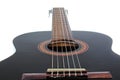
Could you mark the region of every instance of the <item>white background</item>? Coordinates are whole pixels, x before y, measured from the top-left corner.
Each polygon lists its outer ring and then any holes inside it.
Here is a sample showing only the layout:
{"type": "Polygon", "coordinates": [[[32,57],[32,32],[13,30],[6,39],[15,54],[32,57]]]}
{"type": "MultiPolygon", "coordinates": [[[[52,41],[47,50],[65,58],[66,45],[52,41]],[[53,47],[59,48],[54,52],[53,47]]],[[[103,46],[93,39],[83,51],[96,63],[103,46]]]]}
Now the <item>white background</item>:
{"type": "Polygon", "coordinates": [[[24,33],[32,32],[37,31],[50,31],[51,29],[51,18],[48,17],[48,10],[53,8],[54,7],[63,7],[69,11],[68,18],[69,16],[69,22],[72,30],[91,31],[93,31],[103,33],[109,35],[113,40],[112,50],[116,53],[120,55],[120,33],[119,29],[120,25],[120,0],[0,0],[0,61],[10,56],[15,53],[15,49],[12,43],[12,42],[15,37],[24,33]]]}

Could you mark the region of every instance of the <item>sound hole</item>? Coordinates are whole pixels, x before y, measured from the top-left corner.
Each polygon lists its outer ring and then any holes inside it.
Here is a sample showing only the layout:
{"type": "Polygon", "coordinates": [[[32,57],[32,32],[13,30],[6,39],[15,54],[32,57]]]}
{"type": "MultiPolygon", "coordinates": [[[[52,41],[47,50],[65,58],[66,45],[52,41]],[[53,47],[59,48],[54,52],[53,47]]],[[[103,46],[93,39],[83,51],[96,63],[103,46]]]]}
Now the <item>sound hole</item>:
{"type": "Polygon", "coordinates": [[[87,51],[88,49],[88,44],[86,42],[79,40],[73,40],[75,41],[71,40],[53,40],[55,41],[51,40],[53,41],[49,40],[47,41],[45,41],[41,43],[38,45],[38,49],[43,52],[50,55],[61,56],[68,56],[76,54],[81,54],[87,51]],[[72,51],[74,52],[71,52],[72,51]]]}
{"type": "Polygon", "coordinates": [[[76,42],[72,40],[54,40],[56,41],[51,41],[47,46],[48,49],[55,52],[69,52],[74,51],[80,48],[80,45],[76,42]]]}

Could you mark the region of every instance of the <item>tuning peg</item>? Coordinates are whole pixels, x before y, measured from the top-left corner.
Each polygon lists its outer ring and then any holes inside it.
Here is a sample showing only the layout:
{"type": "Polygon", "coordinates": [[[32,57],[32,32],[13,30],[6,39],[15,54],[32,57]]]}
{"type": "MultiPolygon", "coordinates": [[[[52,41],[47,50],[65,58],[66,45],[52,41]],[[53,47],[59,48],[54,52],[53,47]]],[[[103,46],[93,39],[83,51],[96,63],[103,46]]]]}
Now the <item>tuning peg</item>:
{"type": "Polygon", "coordinates": [[[52,10],[49,10],[49,17],[52,12],[52,10]]]}
{"type": "Polygon", "coordinates": [[[67,14],[68,14],[68,10],[65,10],[67,14]]]}

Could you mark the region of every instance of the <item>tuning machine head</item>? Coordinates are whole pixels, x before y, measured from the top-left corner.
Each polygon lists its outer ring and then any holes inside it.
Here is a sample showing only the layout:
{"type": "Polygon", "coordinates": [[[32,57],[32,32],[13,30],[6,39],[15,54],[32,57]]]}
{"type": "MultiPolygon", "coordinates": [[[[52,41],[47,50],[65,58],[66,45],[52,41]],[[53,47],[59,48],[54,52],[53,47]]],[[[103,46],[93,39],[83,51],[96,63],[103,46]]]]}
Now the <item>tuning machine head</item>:
{"type": "Polygon", "coordinates": [[[50,15],[51,14],[53,13],[53,10],[49,10],[49,17],[50,15]]]}
{"type": "Polygon", "coordinates": [[[65,10],[66,14],[68,14],[68,10],[65,10]]]}

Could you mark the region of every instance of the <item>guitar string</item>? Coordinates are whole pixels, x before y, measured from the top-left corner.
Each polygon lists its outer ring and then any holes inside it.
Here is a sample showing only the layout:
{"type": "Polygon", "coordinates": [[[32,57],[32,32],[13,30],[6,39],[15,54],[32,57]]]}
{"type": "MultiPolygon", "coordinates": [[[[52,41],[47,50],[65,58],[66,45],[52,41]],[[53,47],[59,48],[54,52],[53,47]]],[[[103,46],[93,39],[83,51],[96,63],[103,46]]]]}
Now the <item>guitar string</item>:
{"type": "MultiPolygon", "coordinates": [[[[67,13],[63,12],[64,16],[63,18],[65,26],[69,26],[69,24],[66,19],[67,17],[66,18],[66,14],[67,13]]],[[[69,29],[68,31],[68,27],[65,27],[65,30],[67,34],[67,39],[70,40],[69,33],[71,37],[72,39],[72,34],[71,36],[69,29]]],[[[72,56],[73,67],[76,68],[76,67],[73,55],[72,56]]],[[[72,45],[71,47],[70,42],[68,42],[70,47],[70,52],[72,55],[72,45]]]]}
{"type": "MultiPolygon", "coordinates": [[[[52,30],[53,34],[52,32],[53,36],[52,47],[52,69],[54,69],[54,54],[53,54],[55,47],[53,47],[53,45],[54,41],[53,43],[54,39],[56,42],[57,38],[57,26],[59,26],[55,24],[56,19],[57,21],[56,15],[56,11],[57,10],[53,9],[53,16],[52,17],[54,21],[52,22],[53,26],[52,24],[53,28],[52,30]],[[55,31],[55,32],[54,33],[54,31],[55,31]]],[[[55,67],[59,68],[59,62],[58,55],[57,56],[57,63],[56,61],[57,66],[55,67]]],[[[58,47],[58,45],[56,48],[58,54],[58,47]]],[[[51,73],[52,77],[53,75],[53,70],[51,73]]],[[[57,75],[58,77],[58,73],[57,71],[57,75]]]]}
{"type": "MultiPolygon", "coordinates": [[[[69,58],[68,55],[66,56],[67,57],[67,67],[70,68],[69,58]]],[[[62,29],[63,28],[63,23],[62,22],[63,21],[61,16],[62,29]]],[[[66,50],[67,51],[67,48],[65,47],[65,52],[67,54],[66,50]]],[[[65,35],[65,33],[63,29],[63,35],[65,35]]],[[[61,14],[61,11],[60,11],[60,17],[62,14],[61,14]]],[[[62,39],[65,41],[65,38],[62,39]]],[[[66,47],[66,44],[65,44],[66,47]]],[[[60,9],[59,9],[60,10],[60,9]]]]}
{"type": "MultiPolygon", "coordinates": [[[[77,60],[79,68],[83,68],[81,67],[81,62],[80,61],[77,53],[75,49],[75,55],[76,55],[77,60]]],[[[70,33],[70,27],[68,27],[69,28],[68,32],[70,33]]],[[[68,25],[69,24],[68,20],[66,20],[68,25]]],[[[75,48],[75,45],[73,45],[74,47],[72,48],[77,49],[75,48]]],[[[81,75],[82,75],[82,72],[81,72],[81,75]]],[[[72,36],[72,34],[70,34],[72,36]]],[[[67,18],[64,18],[67,19],[67,18]]],[[[65,16],[66,17],[66,16],[65,16]]]]}
{"type": "MultiPolygon", "coordinates": [[[[62,60],[63,68],[65,68],[65,61],[64,56],[62,56],[62,60]]],[[[62,38],[63,36],[63,40],[65,35],[63,34],[64,32],[63,31],[63,27],[61,27],[60,33],[61,33],[62,38]]],[[[61,54],[63,51],[62,42],[61,45],[61,54]]],[[[63,76],[65,76],[65,72],[63,70],[63,76]]],[[[59,12],[61,15],[61,11],[59,7],[59,12]]],[[[60,17],[61,19],[61,16],[60,17]]],[[[62,22],[61,21],[61,23],[62,23],[62,22]]]]}
{"type": "MultiPolygon", "coordinates": [[[[67,20],[65,19],[67,19],[65,11],[62,11],[63,15],[64,15],[63,20],[65,21],[63,21],[65,26],[65,30],[67,34],[67,39],[70,40],[73,38],[71,34],[70,30],[68,30],[69,24],[67,20]],[[67,28],[67,26],[68,26],[68,27],[67,28]]],[[[73,68],[76,68],[75,61],[74,57],[72,53],[72,47],[70,41],[68,41],[69,46],[70,50],[70,52],[72,55],[71,56],[72,58],[73,68]]],[[[76,70],[75,72],[75,77],[76,75],[76,70]]]]}
{"type": "MultiPolygon", "coordinates": [[[[57,31],[58,33],[57,29],[58,31],[58,24],[56,25],[55,23],[56,27],[55,25],[56,30],[55,28],[56,32],[56,42],[58,38],[58,36],[57,31]]],[[[57,64],[57,68],[59,68],[59,56],[57,55],[57,64]]],[[[58,23],[57,15],[56,11],[57,12],[55,9],[55,19],[56,21],[56,18],[58,23]]],[[[56,49],[57,53],[58,55],[59,54],[58,49],[59,48],[57,44],[55,45],[57,46],[56,49]]],[[[57,78],[59,76],[59,72],[57,70],[57,78]]]]}
{"type": "MultiPolygon", "coordinates": [[[[70,67],[68,55],[67,57],[67,67],[69,68],[70,67]]],[[[61,16],[60,19],[61,17],[62,30],[63,29],[63,22],[62,21],[63,20],[61,16]]],[[[61,10],[59,7],[60,12],[60,16],[62,15],[61,10]]],[[[62,31],[63,35],[65,35],[64,30],[63,30],[62,31]]],[[[63,37],[64,42],[65,41],[65,37],[63,37]]],[[[65,51],[67,51],[67,49],[65,46],[65,51]]],[[[66,54],[68,53],[66,52],[65,52],[66,54]]],[[[66,44],[64,45],[66,46],[66,44]]]]}
{"type": "MultiPolygon", "coordinates": [[[[79,68],[83,68],[81,66],[81,62],[80,61],[77,53],[75,49],[75,53],[77,60],[79,68]]],[[[76,49],[75,46],[75,44],[73,48],[76,49]]],[[[70,35],[72,35],[71,33],[70,35]]],[[[68,29],[68,31],[69,31],[69,30],[68,29]]]]}
{"type": "MultiPolygon", "coordinates": [[[[56,36],[58,36],[57,32],[58,28],[58,24],[60,24],[58,22],[57,25],[56,24],[54,25],[53,23],[54,29],[52,29],[57,31],[54,31],[56,32],[55,37],[54,36],[55,40],[59,37],[56,36]]],[[[59,20],[57,19],[60,19],[56,17],[58,17],[56,13],[56,11],[57,10],[53,9],[53,16],[54,20],[58,20],[56,21],[59,22],[59,20]]],[[[54,64],[53,60],[54,62],[53,57],[54,59],[53,55],[53,50],[52,52],[52,68],[54,68],[53,64],[54,64]]],[[[57,68],[59,68],[59,63],[58,54],[57,57],[57,68]]],[[[65,68],[64,56],[62,57],[63,61],[63,68],[65,68]]],[[[58,53],[58,46],[56,47],[57,51],[57,55],[58,53]]],[[[57,71],[57,78],[59,74],[57,71]]],[[[54,49],[52,46],[52,50],[54,49]]],[[[52,71],[52,75],[53,77],[53,73],[52,71]]],[[[53,34],[54,34],[54,32],[53,30],[53,34]]],[[[64,75],[65,77],[65,72],[64,75]]],[[[59,17],[61,17],[60,15],[59,17]]],[[[60,13],[60,10],[59,11],[60,13]]],[[[53,22],[54,24],[54,21],[53,22]]]]}

